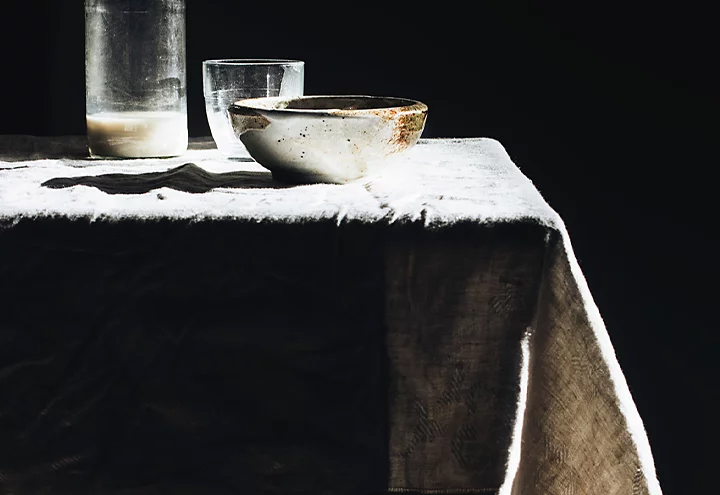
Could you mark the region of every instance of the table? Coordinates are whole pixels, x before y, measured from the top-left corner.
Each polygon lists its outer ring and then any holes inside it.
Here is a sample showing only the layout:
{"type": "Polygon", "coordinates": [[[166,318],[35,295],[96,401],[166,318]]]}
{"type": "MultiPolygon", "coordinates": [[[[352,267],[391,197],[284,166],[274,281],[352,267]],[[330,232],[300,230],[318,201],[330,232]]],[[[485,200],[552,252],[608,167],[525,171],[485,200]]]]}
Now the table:
{"type": "Polygon", "coordinates": [[[278,183],[248,157],[224,161],[208,139],[195,139],[185,156],[160,160],[90,161],[80,137],[1,136],[0,141],[0,492],[11,494],[222,494],[229,493],[358,494],[384,493],[541,495],[594,494],[660,494],[649,443],[600,315],[577,262],[564,224],[495,139],[424,139],[380,176],[351,184],[290,186],[278,183]]]}

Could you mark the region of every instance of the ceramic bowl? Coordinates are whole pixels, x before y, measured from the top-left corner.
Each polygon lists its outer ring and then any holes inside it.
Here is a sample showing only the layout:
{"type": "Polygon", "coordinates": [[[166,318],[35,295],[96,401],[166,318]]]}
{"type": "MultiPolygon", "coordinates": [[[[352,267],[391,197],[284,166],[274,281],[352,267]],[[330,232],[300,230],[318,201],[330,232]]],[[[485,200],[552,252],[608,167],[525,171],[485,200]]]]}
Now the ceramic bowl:
{"type": "Polygon", "coordinates": [[[410,148],[416,143],[424,128],[428,107],[423,103],[403,98],[364,96],[302,96],[298,97],[271,97],[240,100],[231,105],[228,111],[234,132],[257,162],[271,171],[276,180],[294,183],[346,183],[381,171],[390,157],[410,148]]]}

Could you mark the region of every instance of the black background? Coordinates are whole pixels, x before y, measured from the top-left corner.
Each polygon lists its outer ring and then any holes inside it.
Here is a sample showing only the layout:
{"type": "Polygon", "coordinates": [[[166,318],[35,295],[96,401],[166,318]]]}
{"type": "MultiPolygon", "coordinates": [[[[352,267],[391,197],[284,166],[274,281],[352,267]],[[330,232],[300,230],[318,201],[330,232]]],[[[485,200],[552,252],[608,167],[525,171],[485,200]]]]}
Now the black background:
{"type": "MultiPolygon", "coordinates": [[[[424,137],[488,136],[498,139],[566,222],[578,258],[607,325],[619,359],[647,429],[663,491],[669,495],[713,492],[717,456],[709,449],[717,440],[717,353],[718,236],[716,228],[717,152],[718,110],[717,41],[710,12],[687,3],[668,5],[611,0],[600,3],[576,2],[338,2],[332,5],[263,3],[234,0],[189,0],[187,10],[188,90],[190,136],[208,135],[201,90],[201,61],[210,58],[271,56],[306,60],[306,94],[369,94],[411,97],[426,102],[431,109],[424,137]]],[[[0,134],[66,135],[84,133],[84,18],[82,1],[29,0],[3,4],[0,20],[0,96],[0,134]]]]}

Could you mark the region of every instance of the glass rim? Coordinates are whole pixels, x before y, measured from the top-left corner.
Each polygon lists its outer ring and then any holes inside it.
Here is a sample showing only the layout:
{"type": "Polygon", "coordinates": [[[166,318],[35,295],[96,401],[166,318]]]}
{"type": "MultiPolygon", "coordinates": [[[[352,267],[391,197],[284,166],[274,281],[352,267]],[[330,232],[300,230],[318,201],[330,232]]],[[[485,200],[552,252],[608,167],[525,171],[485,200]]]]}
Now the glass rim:
{"type": "Polygon", "coordinates": [[[269,58],[249,59],[235,59],[228,58],[224,59],[211,59],[203,61],[203,65],[228,66],[242,66],[265,65],[304,65],[304,61],[293,59],[273,59],[269,58]]]}

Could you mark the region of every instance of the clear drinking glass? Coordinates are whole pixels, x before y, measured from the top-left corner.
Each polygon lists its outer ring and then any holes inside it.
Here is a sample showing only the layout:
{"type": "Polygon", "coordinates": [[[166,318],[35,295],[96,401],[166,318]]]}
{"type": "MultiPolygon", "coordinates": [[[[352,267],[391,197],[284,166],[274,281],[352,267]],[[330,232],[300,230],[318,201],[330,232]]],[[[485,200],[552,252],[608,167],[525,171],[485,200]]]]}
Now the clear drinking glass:
{"type": "Polygon", "coordinates": [[[183,154],[188,144],[186,84],[185,0],[85,0],[86,52],[86,111],[88,146],[91,156],[133,158],[174,156],[183,154]]]}
{"type": "Polygon", "coordinates": [[[248,98],[274,96],[302,96],[304,89],[304,62],[295,60],[269,59],[223,59],[203,61],[203,87],[208,121],[213,138],[219,150],[228,157],[246,155],[244,147],[234,133],[227,112],[229,106],[237,100],[248,98]]]}

